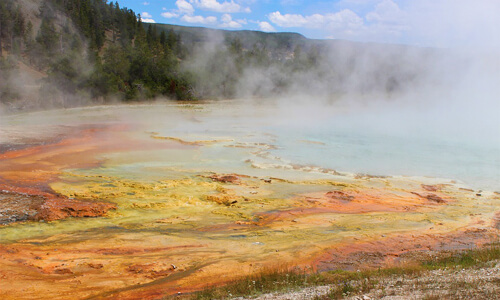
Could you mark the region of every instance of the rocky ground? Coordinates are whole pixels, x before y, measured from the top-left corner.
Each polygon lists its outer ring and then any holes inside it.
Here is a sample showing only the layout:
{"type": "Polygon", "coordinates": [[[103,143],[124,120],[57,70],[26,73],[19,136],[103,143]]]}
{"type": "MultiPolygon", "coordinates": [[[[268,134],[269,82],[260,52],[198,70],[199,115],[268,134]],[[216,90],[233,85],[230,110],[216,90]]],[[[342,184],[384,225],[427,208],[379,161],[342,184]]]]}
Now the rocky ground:
{"type": "Polygon", "coordinates": [[[266,294],[255,298],[236,298],[240,300],[247,299],[269,300],[332,299],[338,298],[355,300],[380,299],[392,300],[421,299],[500,299],[500,260],[488,262],[487,266],[479,268],[448,268],[429,271],[413,276],[394,275],[385,277],[365,279],[346,283],[343,287],[335,286],[326,286],[310,287],[295,292],[266,294]],[[332,290],[341,291],[336,293],[332,290]]]}
{"type": "Polygon", "coordinates": [[[116,205],[109,203],[81,201],[72,199],[68,199],[64,197],[33,195],[22,193],[18,193],[4,190],[0,190],[0,225],[5,225],[11,223],[26,221],[50,221],[72,217],[95,217],[104,215],[111,209],[116,209],[116,205]]]}
{"type": "Polygon", "coordinates": [[[34,218],[37,213],[37,210],[41,205],[44,201],[44,198],[39,196],[29,196],[15,193],[11,193],[6,191],[0,191],[0,225],[4,225],[10,223],[21,221],[26,221],[34,218]]]}

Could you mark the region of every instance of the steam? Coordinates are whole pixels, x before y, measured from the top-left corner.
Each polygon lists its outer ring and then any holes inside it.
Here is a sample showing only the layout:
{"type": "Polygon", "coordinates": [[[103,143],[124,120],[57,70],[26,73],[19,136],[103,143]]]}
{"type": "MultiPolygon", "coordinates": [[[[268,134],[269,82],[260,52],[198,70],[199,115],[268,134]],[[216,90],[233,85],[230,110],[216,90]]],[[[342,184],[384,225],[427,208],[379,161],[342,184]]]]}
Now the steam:
{"type": "Polygon", "coordinates": [[[26,36],[27,42],[23,44],[20,50],[26,50],[30,42],[33,53],[29,54],[27,58],[22,58],[20,53],[11,53],[2,60],[9,66],[5,68],[0,68],[0,77],[4,80],[0,84],[3,110],[11,112],[33,110],[80,106],[91,103],[89,94],[83,92],[75,93],[74,86],[85,84],[79,80],[93,71],[92,66],[88,59],[87,47],[88,43],[86,38],[80,34],[70,18],[59,10],[54,8],[49,1],[19,1],[25,20],[32,23],[31,35],[26,36]],[[35,41],[41,26],[40,10],[43,2],[48,8],[47,10],[56,32],[59,37],[53,51],[50,54],[57,63],[55,73],[75,73],[74,80],[68,80],[60,76],[46,76],[53,71],[40,61],[47,58],[45,54],[41,55],[40,50],[35,48],[35,41]],[[29,66],[34,64],[39,64],[41,70],[29,66]]]}
{"type": "MultiPolygon", "coordinates": [[[[221,51],[228,54],[224,56],[222,62],[235,73],[215,74],[209,76],[222,76],[220,80],[207,82],[197,90],[216,87],[223,91],[224,82],[237,81],[233,97],[256,105],[272,102],[277,107],[275,118],[308,124],[322,123],[330,117],[349,116],[349,120],[341,118],[352,126],[364,127],[368,130],[386,134],[409,135],[418,138],[441,138],[487,145],[500,149],[500,80],[500,62],[498,37],[491,37],[493,28],[500,28],[500,22],[484,11],[498,5],[491,1],[476,3],[475,9],[465,9],[471,5],[456,4],[449,1],[440,1],[440,5],[449,6],[455,19],[445,19],[442,24],[429,28],[417,14],[409,16],[409,23],[414,26],[421,26],[410,31],[417,36],[429,33],[428,39],[422,39],[423,43],[448,46],[448,48],[432,48],[401,45],[358,43],[337,40],[314,43],[290,45],[284,52],[278,53],[280,63],[263,65],[251,60],[242,70],[238,70],[238,59],[231,55],[231,40],[213,32],[209,43],[199,46],[190,64],[186,65],[188,71],[208,70],[210,65],[217,61],[221,51]],[[311,61],[311,67],[294,70],[293,61],[311,61]],[[455,24],[458,31],[449,36],[450,24],[455,24]],[[462,33],[471,38],[468,42],[461,37],[462,33]]],[[[252,51],[273,55],[263,44],[255,47],[245,47],[242,54],[251,56],[252,51]]],[[[421,12],[428,2],[412,6],[413,12],[421,12]]],[[[429,17],[432,22],[438,22],[435,15],[429,17]]]]}

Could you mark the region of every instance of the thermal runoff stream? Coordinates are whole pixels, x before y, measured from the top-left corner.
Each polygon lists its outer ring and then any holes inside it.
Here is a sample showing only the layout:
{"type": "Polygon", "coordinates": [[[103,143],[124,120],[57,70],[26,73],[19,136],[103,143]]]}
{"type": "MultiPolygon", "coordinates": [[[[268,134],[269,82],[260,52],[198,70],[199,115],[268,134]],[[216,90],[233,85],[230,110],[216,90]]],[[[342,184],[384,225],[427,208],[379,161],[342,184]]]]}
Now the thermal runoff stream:
{"type": "Polygon", "coordinates": [[[1,117],[0,133],[0,299],[82,299],[86,298],[157,299],[167,295],[190,292],[272,268],[296,268],[310,272],[339,269],[354,270],[403,262],[434,251],[464,249],[499,239],[500,198],[498,145],[466,143],[433,135],[411,136],[403,129],[378,131],[366,121],[359,123],[346,106],[307,112],[308,118],[302,117],[302,109],[293,110],[285,104],[220,101],[215,103],[183,104],[123,105],[49,111],[1,117]]]}

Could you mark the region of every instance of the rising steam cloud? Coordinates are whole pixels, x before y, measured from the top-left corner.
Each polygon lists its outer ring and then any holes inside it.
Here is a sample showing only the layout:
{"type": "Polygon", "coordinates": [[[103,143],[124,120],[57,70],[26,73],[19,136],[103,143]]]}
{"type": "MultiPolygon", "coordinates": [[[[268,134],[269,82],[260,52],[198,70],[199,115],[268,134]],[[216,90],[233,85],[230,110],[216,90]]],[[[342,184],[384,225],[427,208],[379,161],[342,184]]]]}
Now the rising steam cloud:
{"type": "MultiPolygon", "coordinates": [[[[296,110],[291,116],[310,122],[318,121],[317,115],[328,111],[333,115],[341,108],[352,116],[351,122],[375,130],[420,136],[436,136],[462,138],[479,143],[486,143],[500,148],[500,104],[498,98],[500,91],[500,37],[497,32],[500,22],[496,15],[500,8],[500,2],[492,0],[478,1],[425,1],[403,2],[399,17],[392,15],[393,21],[398,23],[404,41],[417,46],[378,44],[358,44],[342,41],[325,42],[314,68],[289,73],[278,65],[248,65],[239,76],[224,79],[237,82],[234,97],[244,99],[257,99],[259,103],[262,96],[271,95],[281,110],[277,115],[296,110]]],[[[212,41],[196,53],[191,65],[202,69],[217,58],[214,44],[223,47],[224,36],[213,34],[212,41]]],[[[293,46],[283,56],[282,60],[294,60],[293,46]]],[[[358,38],[377,40],[375,36],[367,36],[368,31],[364,31],[358,38]]],[[[380,13],[378,17],[384,19],[389,27],[390,16],[380,13]]],[[[315,49],[304,47],[301,51],[311,53],[315,49]]],[[[228,68],[236,68],[236,62],[230,61],[228,68]]]]}

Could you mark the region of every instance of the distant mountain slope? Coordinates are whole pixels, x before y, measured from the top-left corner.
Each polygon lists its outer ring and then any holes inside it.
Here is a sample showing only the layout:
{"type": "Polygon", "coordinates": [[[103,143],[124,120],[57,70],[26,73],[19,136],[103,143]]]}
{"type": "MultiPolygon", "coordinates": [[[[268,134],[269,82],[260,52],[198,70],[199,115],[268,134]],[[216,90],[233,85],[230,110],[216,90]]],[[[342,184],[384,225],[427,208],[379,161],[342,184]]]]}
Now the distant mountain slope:
{"type": "MultiPolygon", "coordinates": [[[[237,30],[233,31],[227,30],[184,26],[165,24],[156,24],[157,29],[166,32],[172,31],[180,36],[184,44],[191,47],[201,44],[208,43],[220,43],[229,40],[239,39],[243,48],[250,49],[254,47],[265,47],[274,52],[282,52],[286,51],[293,52],[296,46],[301,46],[303,47],[313,42],[300,34],[289,32],[283,32],[271,33],[258,31],[244,30],[237,30]]],[[[145,26],[149,26],[147,23],[145,26]]]]}

